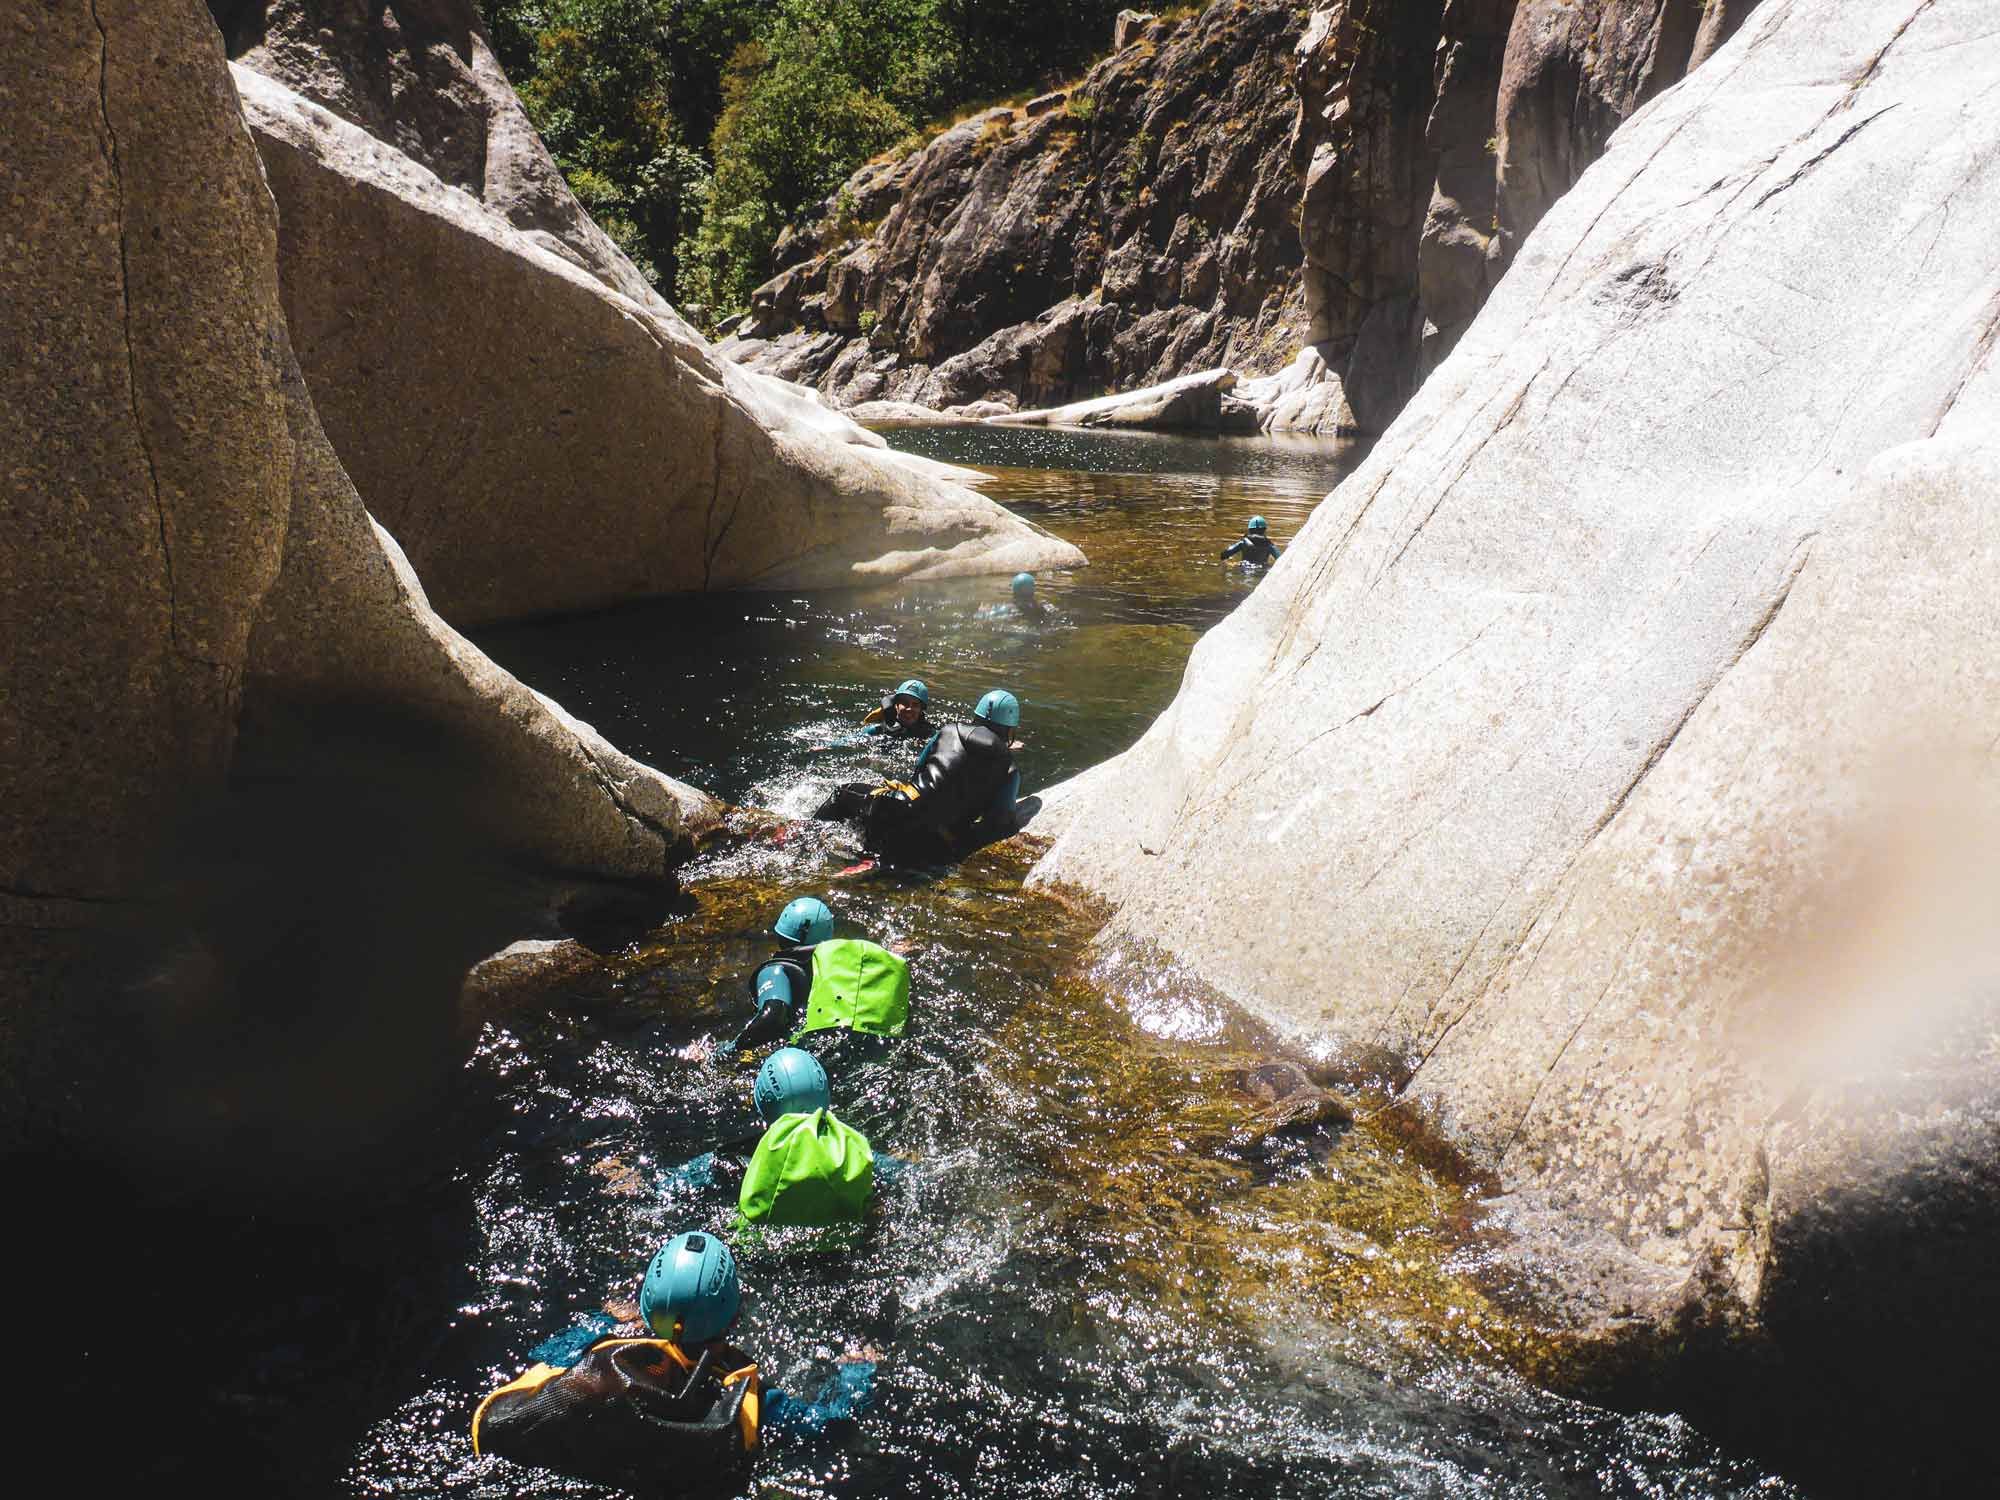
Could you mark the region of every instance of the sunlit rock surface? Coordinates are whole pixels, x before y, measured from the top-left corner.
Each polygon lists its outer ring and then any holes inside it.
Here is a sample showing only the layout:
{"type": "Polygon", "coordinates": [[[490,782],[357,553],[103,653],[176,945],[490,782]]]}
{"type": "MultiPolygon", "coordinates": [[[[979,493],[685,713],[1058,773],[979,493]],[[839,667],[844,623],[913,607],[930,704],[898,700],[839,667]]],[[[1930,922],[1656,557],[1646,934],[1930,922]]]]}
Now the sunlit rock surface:
{"type": "Polygon", "coordinates": [[[455,1013],[458,976],[550,903],[603,883],[637,892],[671,886],[671,863],[715,816],[708,799],[633,761],[490,662],[434,614],[396,544],[373,523],[322,432],[290,348],[278,288],[278,216],[247,133],[213,21],[197,0],[103,0],[22,10],[6,27],[4,193],[27,212],[6,228],[11,283],[0,319],[0,421],[9,532],[0,554],[0,629],[9,644],[0,708],[0,974],[5,975],[0,1144],[31,1128],[126,1133],[192,1161],[226,1141],[281,1154],[340,1114],[362,1135],[393,1115],[401,1069],[421,1070],[455,1013]]]}
{"type": "Polygon", "coordinates": [[[495,64],[469,0],[424,9],[420,16],[323,0],[240,7],[230,33],[243,55],[234,72],[280,209],[280,282],[295,347],[325,429],[371,511],[401,541],[439,612],[459,624],[587,608],[668,592],[747,586],[809,587],[1080,565],[1081,554],[965,487],[966,472],[899,454],[801,388],[714,361],[704,343],[577,208],[495,64]]]}
{"type": "Polygon", "coordinates": [[[1059,95],[975,114],[904,157],[871,161],[775,247],[775,276],[755,293],[746,323],[718,349],[745,364],[814,386],[840,406],[895,399],[938,407],[996,398],[1017,409],[1065,404],[1113,390],[1137,389],[1222,363],[1243,372],[1275,371],[1296,352],[1303,325],[1296,218],[1299,176],[1287,143],[1296,109],[1287,78],[1301,16],[1290,0],[1220,0],[1189,15],[1121,14],[1112,53],[1059,95]]]}
{"type": "Polygon", "coordinates": [[[1116,908],[1108,933],[1155,942],[1261,1014],[1336,1048],[1400,1058],[1411,1091],[1504,1187],[1511,1219],[1571,1258],[1560,1274],[1584,1323],[1633,1314],[1655,1327],[1690,1305],[1771,1333],[1796,1378],[1845,1339],[1845,1358],[1933,1365],[1942,1306],[1992,1329],[2000,1300],[1982,1245],[1998,1217],[1994,925],[1957,909],[1967,888],[1990,893],[2000,720],[2000,380],[1993,354],[2000,316],[2000,40],[1979,0],[1865,6],[1799,0],[1761,8],[1705,67],[1638,113],[1528,240],[1478,320],[1353,477],[1322,505],[1259,590],[1195,650],[1181,696],[1133,750],[1052,806],[1067,829],[1036,875],[1095,891],[1116,908]]]}
{"type": "Polygon", "coordinates": [[[1220,0],[1189,16],[1120,15],[1112,53],[1062,99],[982,112],[907,157],[870,162],[776,246],[774,275],[721,352],[816,387],[840,404],[896,399],[938,406],[985,398],[1036,408],[1159,383],[1220,363],[1243,376],[1244,421],[1271,431],[1379,434],[1468,326],[1520,242],[1637,107],[1705,61],[1758,0],[1342,0],[1313,8],[1271,0],[1220,0]]]}

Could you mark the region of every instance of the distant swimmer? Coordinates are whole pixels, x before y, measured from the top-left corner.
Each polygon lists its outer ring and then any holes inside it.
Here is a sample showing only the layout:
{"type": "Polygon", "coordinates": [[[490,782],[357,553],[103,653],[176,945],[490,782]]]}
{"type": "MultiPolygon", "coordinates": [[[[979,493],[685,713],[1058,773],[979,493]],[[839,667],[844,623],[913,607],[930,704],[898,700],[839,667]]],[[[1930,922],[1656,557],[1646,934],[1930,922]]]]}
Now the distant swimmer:
{"type": "Polygon", "coordinates": [[[1036,598],[1036,578],[1031,572],[1019,572],[1012,578],[1010,602],[985,606],[976,613],[979,619],[1020,619],[1043,622],[1053,619],[1055,612],[1052,607],[1036,598]]]}
{"type": "Polygon", "coordinates": [[[866,739],[885,741],[901,740],[923,745],[937,732],[937,726],[928,719],[929,693],[924,681],[912,678],[904,681],[884,697],[880,706],[870,711],[859,731],[840,740],[811,746],[812,753],[860,743],[866,739]]]}
{"type": "Polygon", "coordinates": [[[765,1433],[775,1430],[814,1436],[860,1415],[868,1405],[880,1351],[870,1346],[851,1346],[812,1400],[794,1397],[763,1382],[755,1359],[727,1340],[742,1305],[735,1259],[723,1240],[696,1230],[674,1236],[650,1262],[636,1301],[593,1315],[531,1351],[532,1367],[482,1400],[471,1422],[474,1452],[653,1495],[668,1474],[682,1494],[741,1489],[765,1433]]]}
{"type": "Polygon", "coordinates": [[[1271,565],[1281,554],[1281,549],[1270,540],[1266,519],[1261,516],[1253,516],[1248,520],[1245,535],[1220,552],[1221,560],[1226,561],[1239,558],[1247,565],[1261,567],[1271,565]]]}

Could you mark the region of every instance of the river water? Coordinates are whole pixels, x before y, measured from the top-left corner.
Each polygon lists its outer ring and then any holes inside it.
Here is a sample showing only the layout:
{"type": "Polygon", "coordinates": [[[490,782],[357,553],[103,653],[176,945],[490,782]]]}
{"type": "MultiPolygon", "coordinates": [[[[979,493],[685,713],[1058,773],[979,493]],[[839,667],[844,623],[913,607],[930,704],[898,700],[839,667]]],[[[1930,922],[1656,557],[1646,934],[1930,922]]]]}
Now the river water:
{"type": "MultiPolygon", "coordinates": [[[[738,1339],[786,1389],[809,1391],[849,1346],[882,1350],[873,1406],[852,1430],[770,1443],[754,1492],[777,1495],[1713,1496],[1786,1489],[1669,1416],[1618,1415],[1540,1392],[1509,1369],[1536,1354],[1536,1336],[1474,1283],[1483,1248],[1474,1191],[1377,1120],[1367,1079],[1332,1078],[1360,1104],[1363,1124],[1268,1133],[1240,1078],[1274,1046],[1253,1022],[1170,975],[1087,950],[1090,914],[1020,887],[1029,856],[1001,845],[944,872],[835,878],[849,854],[838,831],[747,817],[688,870],[689,909],[547,1012],[487,1027],[463,1083],[461,1173],[425,1210],[436,1231],[386,1281],[409,1315],[372,1382],[347,1382],[306,1448],[336,1452],[350,1493],[473,1496],[597,1492],[471,1454],[465,1430],[478,1396],[522,1367],[535,1343],[632,1288],[654,1246],[682,1228],[723,1232],[736,1243],[747,1299],[738,1339]],[[888,1059],[834,1078],[836,1109],[913,1168],[857,1230],[733,1233],[729,1199],[663,1181],[670,1167],[751,1129],[750,1066],[713,1066],[708,1046],[740,1023],[769,920],[796,893],[825,895],[847,931],[904,948],[915,975],[916,1030],[888,1059]]],[[[1257,584],[1215,556],[1255,512],[1286,542],[1348,461],[1325,445],[955,429],[903,434],[900,443],[992,473],[990,494],[1086,549],[1092,568],[1040,580],[1054,618],[1036,625],[978,614],[1006,598],[1005,579],[816,596],[724,595],[487,633],[484,648],[639,757],[730,799],[798,819],[831,782],[894,773],[910,751],[812,747],[840,737],[901,677],[925,678],[939,719],[962,716],[988,686],[1022,698],[1030,791],[1123,749],[1172,698],[1194,640],[1257,584]]]]}

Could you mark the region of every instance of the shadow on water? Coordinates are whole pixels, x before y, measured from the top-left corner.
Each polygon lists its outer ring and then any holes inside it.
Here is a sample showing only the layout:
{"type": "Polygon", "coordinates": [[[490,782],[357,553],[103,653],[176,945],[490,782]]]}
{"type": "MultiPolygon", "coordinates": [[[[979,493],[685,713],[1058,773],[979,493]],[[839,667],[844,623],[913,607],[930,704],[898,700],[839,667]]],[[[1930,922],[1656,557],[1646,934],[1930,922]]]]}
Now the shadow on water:
{"type": "MultiPolygon", "coordinates": [[[[1539,1392],[1505,1371],[1535,1339],[1476,1287],[1482,1246],[1471,1192],[1375,1122],[1273,1121],[1242,1080],[1275,1046],[1247,1017],[1156,968],[1088,950],[1093,914],[1022,886],[1027,855],[999,844],[947,871],[839,881],[840,835],[747,817],[684,873],[691,900],[556,1006],[485,1027],[472,1059],[410,1135],[412,1154],[438,1164],[390,1193],[285,1218],[99,1190],[71,1282],[51,1267],[43,1284],[102,1298],[120,1327],[145,1296],[147,1348],[186,1355],[165,1387],[113,1339],[92,1342],[110,1393],[137,1410],[135,1474],[212,1479],[263,1493],[490,1496],[603,1493],[471,1454],[466,1431],[479,1396],[520,1369],[533,1345],[632,1288],[654,1246],[686,1227],[726,1232],[737,1247],[747,1294],[740,1339],[780,1386],[807,1391],[851,1343],[883,1349],[876,1404],[854,1429],[817,1442],[775,1438],[752,1488],[768,1495],[1712,1496],[1780,1489],[1671,1418],[1618,1416],[1539,1392]],[[914,1031],[883,1060],[835,1071],[835,1107],[913,1168],[855,1230],[735,1233],[731,1199],[668,1180],[669,1168],[751,1130],[752,1061],[715,1066],[711,1042],[739,1023],[773,912],[800,891],[827,894],[846,930],[906,949],[916,981],[914,1031]],[[136,1216],[150,1243],[142,1266],[126,1266],[136,1216]]],[[[831,596],[727,595],[489,633],[494,656],[643,758],[734,800],[800,815],[831,782],[906,766],[911,747],[808,749],[842,735],[901,676],[924,675],[945,720],[997,684],[1025,699],[1027,785],[1046,785],[1123,749],[1172,697],[1194,639],[1255,585],[1214,560],[1253,511],[1288,541],[1345,460],[1322,450],[1295,468],[1230,445],[1028,432],[1021,448],[938,451],[994,472],[993,494],[1086,546],[1092,569],[1041,580],[1056,619],[1035,628],[975,612],[1005,598],[1005,579],[831,596]],[[1060,458],[1060,473],[1019,463],[1024,452],[1060,458]]]]}

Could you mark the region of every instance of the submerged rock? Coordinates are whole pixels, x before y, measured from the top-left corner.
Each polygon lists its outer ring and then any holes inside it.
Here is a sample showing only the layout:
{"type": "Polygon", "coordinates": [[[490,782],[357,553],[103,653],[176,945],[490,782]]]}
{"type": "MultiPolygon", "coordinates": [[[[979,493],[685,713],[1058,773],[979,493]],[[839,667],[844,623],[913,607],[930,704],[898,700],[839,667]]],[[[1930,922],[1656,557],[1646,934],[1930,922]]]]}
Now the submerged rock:
{"type": "Polygon", "coordinates": [[[35,206],[11,252],[18,281],[0,311],[0,433],[17,533],[0,553],[0,625],[10,645],[0,720],[1,1145],[93,1143],[172,1173],[311,1173],[385,1146],[454,1057],[458,981],[476,958],[526,927],[610,894],[645,903],[672,891],[672,866],[717,812],[707,798],[635,762],[493,664],[434,614],[395,542],[371,520],[321,429],[289,342],[278,287],[278,222],[209,14],[194,0],[30,8],[11,29],[0,100],[7,199],[35,206]]]}
{"type": "MultiPolygon", "coordinates": [[[[1800,0],[1757,11],[1709,65],[1641,110],[1529,238],[1477,321],[1361,467],[1315,514],[1259,590],[1197,647],[1178,700],[1134,748],[1063,807],[1069,826],[1036,873],[1111,901],[1110,935],[1146,933],[1253,1010],[1304,1035],[1359,1047],[1380,1039],[1409,1059],[1410,1085],[1538,1236],[1525,1249],[1599,1267],[1575,1311],[1591,1327],[1709,1328],[1760,1344],[1780,1370],[1787,1421],[1823,1422],[1821,1362],[1899,1375],[1872,1407],[1873,1437],[1906,1420],[1936,1436],[1964,1417],[1965,1348],[2000,1334],[2000,1294],[1983,1245],[1999,1227],[1999,969],[1990,924],[1952,915],[1992,865],[2000,694],[2000,373],[1993,357],[2000,316],[2000,48],[1976,0],[1885,8],[1800,0]],[[1260,893],[1258,934],[1239,920],[1244,890],[1260,893]]],[[[1739,1347],[1695,1401],[1724,1423],[1732,1380],[1752,1381],[1739,1347]]]]}
{"type": "Polygon", "coordinates": [[[1352,1108],[1332,1093],[1314,1082],[1303,1067],[1287,1059],[1277,1059],[1246,1070],[1236,1082],[1241,1091],[1264,1104],[1258,1120],[1260,1134],[1327,1124],[1347,1125],[1353,1122],[1352,1108]]]}

